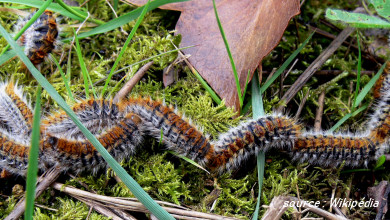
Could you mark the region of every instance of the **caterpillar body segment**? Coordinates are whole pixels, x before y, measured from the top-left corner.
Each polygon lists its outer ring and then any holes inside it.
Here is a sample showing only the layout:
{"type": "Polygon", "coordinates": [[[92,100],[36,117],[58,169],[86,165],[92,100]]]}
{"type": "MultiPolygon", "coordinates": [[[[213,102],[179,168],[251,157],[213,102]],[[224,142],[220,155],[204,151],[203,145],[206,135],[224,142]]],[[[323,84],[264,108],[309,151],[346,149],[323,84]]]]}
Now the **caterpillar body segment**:
{"type": "Polygon", "coordinates": [[[370,118],[369,125],[369,130],[370,132],[369,137],[375,141],[381,144],[385,147],[389,145],[390,129],[390,60],[385,64],[386,66],[380,78],[376,83],[374,90],[374,98],[376,98],[376,105],[375,110],[373,114],[370,118]]]}
{"type": "Polygon", "coordinates": [[[390,72],[390,61],[388,61],[383,65],[386,65],[380,77],[376,82],[373,89],[373,95],[375,99],[379,99],[384,95],[386,94],[390,87],[390,80],[389,76],[390,72]]]}
{"type": "Polygon", "coordinates": [[[377,154],[380,144],[374,140],[367,136],[363,136],[343,134],[334,135],[330,134],[314,133],[307,133],[295,139],[294,147],[290,153],[294,160],[301,162],[307,162],[326,167],[338,167],[344,160],[346,166],[354,167],[361,166],[368,167],[368,162],[377,158],[377,154]]]}
{"type": "Polygon", "coordinates": [[[205,159],[213,150],[207,137],[198,129],[179,114],[177,114],[175,109],[165,105],[159,101],[154,101],[148,98],[130,98],[130,99],[121,103],[119,107],[127,110],[125,111],[132,112],[138,115],[142,118],[144,131],[147,134],[154,137],[159,140],[161,140],[165,143],[167,148],[192,159],[204,166],[206,162],[205,159]]]}
{"type": "Polygon", "coordinates": [[[214,149],[207,157],[207,167],[212,171],[216,171],[220,173],[228,170],[235,169],[244,161],[252,155],[257,155],[261,151],[266,151],[272,148],[291,150],[294,146],[294,139],[300,135],[302,127],[292,119],[284,116],[274,115],[262,116],[256,120],[251,120],[240,125],[219,136],[218,140],[212,142],[214,149]]]}
{"type": "MultiPolygon", "coordinates": [[[[20,45],[25,47],[25,53],[32,63],[37,66],[42,63],[47,56],[54,50],[57,44],[58,30],[56,18],[54,16],[52,11],[46,10],[22,35],[18,41],[20,45]]],[[[36,12],[31,13],[31,14],[20,20],[16,26],[16,30],[19,31],[32,17],[36,12]]]]}
{"type": "Polygon", "coordinates": [[[9,172],[15,174],[24,176],[26,175],[27,169],[29,149],[30,143],[26,142],[26,139],[21,139],[16,136],[16,137],[12,134],[0,128],[0,168],[9,172]]]}
{"type": "MultiPolygon", "coordinates": [[[[111,100],[95,99],[89,99],[76,104],[72,108],[72,109],[86,128],[94,134],[98,134],[107,129],[113,126],[119,121],[125,117],[124,112],[119,112],[117,105],[113,104],[111,100]]],[[[79,129],[74,123],[67,115],[64,111],[62,111],[52,114],[45,118],[41,122],[42,128],[42,132],[45,132],[66,138],[75,139],[75,140],[84,138],[84,136],[79,129]]]]}
{"type": "MultiPolygon", "coordinates": [[[[134,153],[137,146],[139,146],[143,138],[141,120],[138,116],[132,113],[127,113],[119,110],[117,105],[108,100],[98,99],[86,100],[74,105],[72,109],[86,128],[92,133],[113,157],[119,161],[124,158],[127,158],[134,153]]],[[[57,165],[61,165],[65,169],[69,169],[76,173],[79,173],[85,170],[91,170],[95,173],[99,168],[107,166],[104,160],[80,130],[68,116],[62,111],[45,118],[41,123],[41,128],[44,138],[41,144],[43,150],[46,156],[45,160],[57,165]]]]}
{"type": "MultiPolygon", "coordinates": [[[[76,137],[78,139],[70,138],[65,138],[61,135],[47,133],[44,140],[41,143],[41,147],[45,154],[45,160],[50,162],[54,165],[59,165],[65,169],[63,170],[70,170],[75,173],[79,173],[86,170],[89,170],[95,173],[101,168],[106,167],[106,163],[94,146],[85,138],[76,137]]],[[[116,123],[108,128],[103,130],[100,134],[95,134],[96,138],[111,155],[118,161],[133,155],[137,147],[141,144],[143,135],[140,128],[141,125],[139,116],[129,113],[120,120],[116,121],[116,123]]]]}
{"type": "Polygon", "coordinates": [[[32,126],[32,121],[33,115],[31,107],[29,103],[26,99],[21,89],[16,86],[13,82],[8,82],[4,83],[0,83],[0,126],[5,130],[14,135],[15,137],[18,136],[24,137],[25,136],[29,137],[31,132],[32,126]]]}

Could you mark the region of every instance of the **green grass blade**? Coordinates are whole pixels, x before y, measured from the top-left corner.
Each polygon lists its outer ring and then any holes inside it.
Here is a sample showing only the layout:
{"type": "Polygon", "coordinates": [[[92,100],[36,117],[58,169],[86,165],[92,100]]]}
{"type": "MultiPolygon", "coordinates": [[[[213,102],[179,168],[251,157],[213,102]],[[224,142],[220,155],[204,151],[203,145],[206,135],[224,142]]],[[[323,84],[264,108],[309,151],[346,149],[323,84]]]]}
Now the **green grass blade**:
{"type": "Polygon", "coordinates": [[[355,116],[364,110],[368,107],[368,104],[366,104],[362,106],[358,109],[351,113],[346,114],[343,118],[338,121],[331,129],[328,130],[331,132],[333,132],[338,128],[347,120],[351,117],[355,116]]]}
{"type": "MultiPolygon", "coordinates": [[[[265,114],[263,106],[262,96],[261,92],[261,88],[259,88],[259,82],[258,75],[256,74],[255,73],[252,82],[252,102],[253,118],[256,119],[265,114]]],[[[252,218],[253,220],[257,220],[260,207],[261,197],[261,190],[263,182],[265,165],[265,153],[263,152],[259,152],[257,156],[258,181],[259,189],[257,200],[256,208],[252,218]]]]}
{"type": "Polygon", "coordinates": [[[74,103],[75,101],[75,100],[72,93],[69,85],[69,81],[66,77],[64,72],[63,71],[63,70],[58,62],[55,57],[51,54],[51,57],[54,62],[59,70],[60,73],[65,85],[66,90],[67,90],[69,96],[74,103]]]}
{"type": "Polygon", "coordinates": [[[11,59],[16,56],[16,54],[14,50],[11,50],[4,53],[4,54],[0,56],[0,66],[2,65],[11,59]]]}
{"type": "Polygon", "coordinates": [[[246,93],[249,81],[250,75],[250,70],[248,70],[247,78],[246,79],[244,91],[242,97],[245,98],[246,93]]]}
{"type": "Polygon", "coordinates": [[[383,155],[379,157],[375,166],[374,169],[375,170],[382,166],[385,162],[386,161],[386,157],[387,156],[383,155]]]}
{"type": "Polygon", "coordinates": [[[24,218],[26,220],[32,220],[33,218],[34,207],[35,193],[38,168],[39,143],[40,141],[40,128],[41,106],[41,86],[38,86],[36,96],[36,101],[33,119],[33,123],[31,139],[31,147],[29,153],[29,159],[27,172],[26,195],[26,208],[24,218]]]}
{"type": "MultiPolygon", "coordinates": [[[[154,59],[155,58],[174,52],[176,52],[185,49],[193,47],[194,46],[190,46],[188,47],[178,48],[174,50],[172,50],[158,54],[159,55],[152,56],[148,58],[134,63],[121,69],[114,72],[113,75],[115,75],[115,74],[123,71],[127,69],[132,67],[132,66],[140,64],[154,59]]],[[[117,82],[114,88],[110,90],[107,97],[112,97],[112,93],[116,91],[117,91],[117,89],[125,78],[124,76],[122,79],[117,82]]]]}
{"type": "MultiPolygon", "coordinates": [[[[91,30],[92,31],[85,32],[79,35],[79,39],[81,39],[98,34],[107,32],[124,25],[138,18],[142,12],[145,6],[142,6],[128,13],[117,18],[111,20],[102,25],[99,26],[91,30]]],[[[156,0],[151,2],[149,7],[148,8],[147,12],[151,11],[152,10],[165,4],[177,2],[189,1],[187,0],[156,0]]],[[[63,40],[64,42],[68,42],[72,40],[72,38],[68,38],[63,40]]]]}
{"type": "Polygon", "coordinates": [[[263,94],[266,89],[276,80],[279,76],[289,65],[295,58],[309,41],[314,34],[316,32],[313,32],[301,45],[298,49],[293,52],[289,57],[282,65],[273,75],[269,80],[265,82],[263,86],[261,88],[261,93],[263,94]]]}
{"type": "MultiPolygon", "coordinates": [[[[360,105],[360,104],[379,78],[383,71],[386,66],[385,63],[374,76],[364,87],[358,95],[357,95],[353,105],[353,108],[355,108],[360,105]]],[[[349,113],[346,115],[332,127],[329,131],[333,132],[347,120],[351,117],[355,116],[356,115],[367,108],[368,106],[368,104],[366,104],[351,113],[349,113]]]]}
{"type": "MultiPolygon", "coordinates": [[[[18,38],[36,21],[43,13],[46,9],[52,2],[54,0],[47,0],[40,8],[32,17],[22,28],[14,37],[14,40],[20,39],[18,38]]],[[[0,55],[3,55],[10,47],[8,44],[3,50],[0,55]]]]}
{"type": "Polygon", "coordinates": [[[114,0],[114,2],[113,7],[116,12],[118,9],[118,1],[120,0],[114,0]]]}
{"type": "Polygon", "coordinates": [[[150,0],[149,0],[143,9],[143,10],[141,14],[128,37],[121,50],[120,53],[114,63],[108,76],[103,89],[102,92],[101,97],[104,97],[104,95],[108,87],[108,85],[114,72],[126,49],[132,38],[135,34],[144,17],[148,10],[150,4],[150,0]]]}
{"type": "MultiPolygon", "coordinates": [[[[69,12],[58,4],[56,3],[51,3],[47,9],[65,16],[70,18],[82,21],[86,20],[85,19],[77,16],[69,12]]],[[[30,7],[41,8],[46,2],[47,1],[35,0],[0,0],[0,2],[7,3],[12,3],[30,6],[30,7]]],[[[83,17],[86,17],[88,14],[79,8],[77,7],[72,7],[74,10],[81,14],[83,14],[83,17]]]]}
{"type": "MultiPolygon", "coordinates": [[[[78,58],[79,62],[83,77],[84,83],[85,92],[87,100],[90,96],[89,89],[89,81],[88,76],[89,74],[82,56],[81,50],[77,34],[73,29],[74,33],[76,47],[76,51],[78,58]]],[[[96,97],[96,94],[95,95],[96,97]]]]}
{"type": "Polygon", "coordinates": [[[186,47],[183,47],[168,51],[158,54],[142,60],[134,63],[128,66],[124,67],[123,68],[118,70],[113,73],[115,74],[121,72],[134,66],[139,64],[144,63],[148,61],[150,61],[161,56],[175,52],[177,52],[186,49],[194,47],[195,46],[190,46],[186,47]]]}
{"type": "Polygon", "coordinates": [[[380,77],[386,66],[386,64],[384,64],[374,76],[363,88],[356,98],[355,103],[354,101],[354,106],[355,108],[362,102],[365,97],[374,86],[376,82],[380,77]]]}
{"type": "Polygon", "coordinates": [[[80,13],[72,7],[71,7],[66,4],[61,0],[56,0],[56,1],[59,5],[70,13],[84,20],[86,20],[88,17],[88,20],[93,22],[99,25],[105,24],[105,22],[86,16],[82,13],[80,13]]]}
{"type": "Polygon", "coordinates": [[[228,42],[218,15],[218,12],[216,7],[215,0],[213,0],[213,6],[215,15],[217,20],[218,26],[226,48],[232,68],[236,84],[236,88],[240,104],[240,109],[241,109],[243,105],[243,101],[242,92],[239,81],[239,79],[235,64],[232,56],[228,42]]]}
{"type": "Polygon", "coordinates": [[[344,170],[339,173],[344,174],[353,173],[360,172],[370,172],[373,170],[369,169],[364,169],[364,168],[362,169],[358,169],[344,170]]]}
{"type": "Polygon", "coordinates": [[[72,64],[71,66],[72,60],[72,55],[70,52],[68,56],[67,67],[67,76],[66,74],[68,81],[69,83],[71,80],[71,68],[72,64]]]}
{"type": "Polygon", "coordinates": [[[181,155],[173,151],[166,151],[180,158],[193,165],[199,168],[200,169],[201,169],[209,174],[210,174],[210,172],[194,161],[187,157],[181,155]]]}
{"type": "Polygon", "coordinates": [[[0,33],[8,42],[15,51],[22,61],[26,66],[34,77],[39,83],[50,95],[66,113],[73,122],[78,126],[80,130],[96,149],[101,155],[108,164],[114,171],[117,175],[132,192],[145,207],[149,210],[159,219],[174,219],[168,212],[160,207],[142,188],[116,161],[107,151],[96,138],[79,120],[77,116],[66,103],[63,99],[54,88],[46,79],[35,67],[17,44],[7,32],[1,24],[0,27],[0,33]]]}
{"type": "Polygon", "coordinates": [[[361,69],[361,50],[359,37],[359,33],[357,33],[358,52],[358,60],[357,73],[357,77],[356,88],[354,97],[355,97],[352,107],[352,112],[354,111],[355,107],[357,107],[356,103],[355,105],[357,99],[360,87],[361,69]]]}
{"type": "Polygon", "coordinates": [[[215,92],[207,83],[200,75],[195,69],[191,68],[191,70],[194,74],[197,79],[199,80],[202,85],[210,95],[214,101],[218,104],[221,104],[222,100],[220,98],[215,92]]]}

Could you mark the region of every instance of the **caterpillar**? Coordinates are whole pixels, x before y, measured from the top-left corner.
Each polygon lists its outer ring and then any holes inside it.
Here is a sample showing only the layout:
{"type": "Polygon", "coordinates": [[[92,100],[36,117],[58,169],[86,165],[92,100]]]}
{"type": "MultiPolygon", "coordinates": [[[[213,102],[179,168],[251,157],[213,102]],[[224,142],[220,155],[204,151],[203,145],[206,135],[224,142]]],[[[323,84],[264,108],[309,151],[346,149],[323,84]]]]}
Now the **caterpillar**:
{"type": "MultiPolygon", "coordinates": [[[[41,64],[44,60],[55,48],[58,43],[57,39],[58,37],[58,30],[56,18],[54,16],[52,11],[46,10],[21,36],[18,41],[20,45],[25,47],[24,51],[26,55],[35,66],[41,64]]],[[[35,12],[34,12],[22,19],[20,19],[15,29],[18,31],[31,19],[35,12]]]]}
{"type": "MultiPolygon", "coordinates": [[[[149,98],[130,98],[114,103],[110,100],[98,99],[85,100],[73,106],[73,110],[81,121],[111,154],[117,160],[129,157],[134,154],[145,136],[150,136],[163,141],[167,148],[190,158],[214,173],[218,174],[235,169],[252,155],[271,149],[282,149],[288,151],[293,160],[326,166],[337,166],[344,161],[350,166],[366,166],[370,161],[374,160],[387,150],[390,128],[390,93],[385,83],[380,89],[383,94],[378,100],[377,109],[369,123],[368,130],[360,134],[338,134],[305,132],[301,124],[293,119],[280,114],[267,115],[245,122],[212,140],[176,110],[171,106],[167,106],[160,101],[155,101],[149,98]]],[[[106,166],[104,160],[69,117],[61,111],[43,118],[41,122],[41,131],[39,163],[39,167],[44,170],[52,166],[61,166],[63,170],[77,173],[88,170],[94,172],[106,166]]],[[[25,175],[28,162],[28,152],[30,139],[32,114],[30,105],[25,99],[20,88],[12,82],[0,84],[0,168],[19,175],[25,175]],[[19,129],[26,135],[18,135],[19,129]]],[[[389,80],[390,75],[385,77],[384,82],[389,80]]]]}

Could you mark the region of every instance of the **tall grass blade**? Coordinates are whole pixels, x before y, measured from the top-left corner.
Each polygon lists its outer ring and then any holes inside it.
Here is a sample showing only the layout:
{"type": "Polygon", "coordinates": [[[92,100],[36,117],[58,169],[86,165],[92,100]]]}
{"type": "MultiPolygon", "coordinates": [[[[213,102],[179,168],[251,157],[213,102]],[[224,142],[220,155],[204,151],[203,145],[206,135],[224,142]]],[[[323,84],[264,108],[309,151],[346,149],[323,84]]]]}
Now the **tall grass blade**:
{"type": "Polygon", "coordinates": [[[55,57],[51,54],[51,58],[54,62],[59,70],[60,73],[65,85],[65,87],[67,91],[68,95],[73,102],[75,102],[75,100],[72,93],[69,85],[69,81],[67,77],[66,79],[65,72],[64,74],[63,70],[58,62],[55,57]]]}
{"type": "Polygon", "coordinates": [[[101,97],[104,97],[104,95],[107,89],[109,83],[114,72],[126,49],[132,38],[135,34],[144,17],[148,10],[150,4],[150,0],[148,0],[147,4],[145,5],[141,14],[128,37],[121,50],[120,53],[114,63],[106,80],[104,87],[102,91],[101,97]]]}
{"type": "Polygon", "coordinates": [[[356,103],[355,105],[357,99],[360,87],[361,69],[361,61],[362,63],[361,56],[361,49],[360,44],[359,33],[357,33],[358,52],[358,60],[357,73],[357,77],[356,88],[354,98],[355,96],[354,101],[352,107],[352,112],[354,111],[355,107],[357,107],[356,103]]]}
{"type": "Polygon", "coordinates": [[[29,159],[27,172],[26,195],[26,208],[24,218],[26,220],[32,220],[33,218],[34,205],[35,195],[36,184],[38,169],[39,142],[40,140],[40,128],[41,106],[41,86],[38,86],[36,96],[36,101],[33,119],[33,123],[31,139],[31,147],[29,153],[29,159]]]}
{"type": "Polygon", "coordinates": [[[202,85],[210,95],[214,101],[218,104],[221,104],[222,100],[220,98],[215,92],[207,83],[194,68],[191,68],[191,70],[194,74],[197,79],[199,80],[202,85]]]}
{"type": "Polygon", "coordinates": [[[226,48],[232,68],[236,84],[236,88],[240,104],[240,109],[241,109],[243,105],[243,101],[242,92],[239,81],[239,79],[236,67],[232,56],[228,42],[218,15],[218,12],[216,7],[215,0],[213,0],[213,6],[215,15],[217,20],[218,26],[226,48]]]}
{"type": "Polygon", "coordinates": [[[118,1],[120,0],[114,0],[114,2],[113,7],[116,12],[118,9],[118,1]]]}
{"type": "Polygon", "coordinates": [[[328,130],[331,132],[333,132],[338,128],[347,120],[351,117],[355,116],[366,109],[368,106],[368,104],[366,104],[362,106],[358,109],[351,113],[346,114],[343,118],[338,121],[331,129],[328,130]]]}
{"type": "Polygon", "coordinates": [[[4,54],[0,56],[0,66],[2,65],[13,58],[14,56],[15,58],[16,54],[14,50],[11,50],[4,53],[4,54]]]}
{"type": "Polygon", "coordinates": [[[369,82],[365,85],[361,91],[356,97],[354,104],[355,109],[363,100],[368,93],[374,86],[376,82],[380,77],[386,66],[386,61],[379,70],[369,82]]]}
{"type": "MultiPolygon", "coordinates": [[[[74,35],[76,47],[76,51],[78,58],[79,62],[83,77],[85,92],[87,100],[90,96],[89,89],[89,81],[88,76],[89,74],[84,62],[78,38],[77,34],[74,29],[74,35]]],[[[96,97],[96,94],[95,95],[96,97]]]]}
{"type": "Polygon", "coordinates": [[[61,0],[56,0],[56,1],[59,5],[70,13],[84,20],[88,19],[89,20],[99,25],[105,24],[105,22],[89,17],[82,13],[80,13],[72,7],[71,7],[66,4],[61,0]]]}
{"type": "Polygon", "coordinates": [[[309,37],[300,45],[298,49],[293,52],[289,57],[282,65],[273,75],[268,81],[264,83],[264,84],[261,88],[261,93],[265,93],[264,92],[279,76],[289,65],[295,58],[309,41],[314,34],[316,32],[313,32],[313,33],[309,35],[309,37]]]}
{"type": "MultiPolygon", "coordinates": [[[[355,108],[360,105],[360,104],[375,84],[384,70],[385,66],[386,67],[385,63],[374,76],[364,87],[358,95],[357,95],[353,105],[353,108],[355,108]]],[[[332,127],[329,131],[333,132],[338,128],[347,120],[351,117],[352,117],[356,115],[367,108],[369,106],[366,104],[351,113],[349,113],[346,115],[332,127]]]]}
{"type": "MultiPolygon", "coordinates": [[[[252,82],[252,102],[253,118],[256,119],[260,117],[261,116],[265,115],[262,98],[261,89],[259,85],[259,81],[257,73],[256,75],[255,73],[252,82]]],[[[265,153],[261,151],[262,152],[258,152],[257,159],[258,181],[259,189],[257,200],[256,208],[252,218],[253,220],[257,220],[260,207],[261,197],[261,190],[263,182],[265,165],[265,153]]]]}
{"type": "MultiPolygon", "coordinates": [[[[117,18],[111,20],[102,25],[99,26],[87,32],[85,32],[79,35],[79,39],[81,39],[98,34],[103,33],[105,33],[124,25],[128,23],[133,20],[137,19],[140,15],[144,9],[145,5],[143,6],[138,8],[128,13],[117,18]]],[[[148,12],[161,6],[165,4],[177,2],[189,1],[187,0],[156,0],[151,2],[149,8],[148,6],[147,12],[148,12]]],[[[72,38],[68,38],[63,40],[64,42],[68,42],[72,40],[72,38]]]]}
{"type": "MultiPolygon", "coordinates": [[[[78,20],[82,21],[86,20],[84,18],[77,16],[69,12],[57,3],[51,3],[47,9],[60,14],[67,17],[78,20]]],[[[30,6],[30,7],[41,8],[46,2],[47,1],[35,0],[0,0],[0,2],[8,3],[12,3],[30,6]]],[[[77,7],[72,7],[74,10],[81,14],[83,14],[83,17],[86,17],[88,14],[79,8],[77,7]]]]}

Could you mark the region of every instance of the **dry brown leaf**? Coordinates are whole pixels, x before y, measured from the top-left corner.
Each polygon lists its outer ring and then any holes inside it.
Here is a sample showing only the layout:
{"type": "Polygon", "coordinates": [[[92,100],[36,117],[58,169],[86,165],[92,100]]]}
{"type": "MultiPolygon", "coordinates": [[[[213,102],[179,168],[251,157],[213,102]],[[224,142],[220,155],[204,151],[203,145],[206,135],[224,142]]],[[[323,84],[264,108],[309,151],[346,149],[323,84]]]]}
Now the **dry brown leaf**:
{"type": "MultiPolygon", "coordinates": [[[[262,60],[279,42],[288,23],[291,18],[299,13],[299,0],[250,0],[230,1],[216,0],[216,4],[221,22],[231,49],[232,55],[236,65],[242,91],[244,88],[248,70],[251,72],[251,79],[255,70],[262,60]]],[[[188,59],[201,75],[209,84],[226,102],[227,106],[234,106],[237,110],[240,109],[236,86],[233,73],[226,49],[219,30],[213,8],[212,0],[198,0],[185,2],[168,4],[161,9],[177,10],[182,12],[176,27],[178,33],[182,35],[181,47],[196,46],[185,50],[183,52],[192,56],[188,59]]],[[[144,5],[148,0],[125,0],[136,5],[144,5]]]]}

